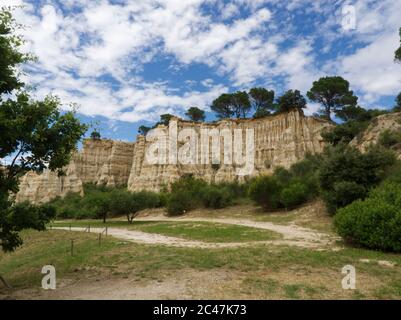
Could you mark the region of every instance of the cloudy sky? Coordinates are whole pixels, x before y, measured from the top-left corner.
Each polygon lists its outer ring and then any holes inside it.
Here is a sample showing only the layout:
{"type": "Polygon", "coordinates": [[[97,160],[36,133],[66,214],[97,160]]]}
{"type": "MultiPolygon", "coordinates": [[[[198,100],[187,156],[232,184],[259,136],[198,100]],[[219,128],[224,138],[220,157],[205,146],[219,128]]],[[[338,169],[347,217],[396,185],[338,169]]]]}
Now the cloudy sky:
{"type": "MultiPolygon", "coordinates": [[[[305,94],[315,80],[324,75],[340,75],[350,81],[352,88],[360,98],[360,104],[365,107],[390,108],[394,103],[394,98],[401,90],[401,65],[394,63],[394,52],[399,44],[398,30],[401,26],[401,0],[288,0],[92,0],[0,0],[0,5],[24,5],[23,9],[16,9],[15,18],[26,27],[22,32],[28,41],[24,49],[35,54],[39,61],[26,67],[27,82],[37,88],[35,94],[39,98],[51,93],[58,95],[66,105],[73,102],[79,105],[79,115],[85,121],[96,123],[104,137],[134,141],[139,124],[153,124],[162,113],[173,113],[182,116],[189,106],[198,106],[207,110],[212,100],[222,93],[259,86],[273,89],[279,94],[288,89],[299,89],[305,94]],[[355,29],[348,22],[349,14],[342,9],[348,5],[354,6],[356,17],[355,29]]],[[[318,107],[311,103],[307,112],[312,113],[318,107]]]]}

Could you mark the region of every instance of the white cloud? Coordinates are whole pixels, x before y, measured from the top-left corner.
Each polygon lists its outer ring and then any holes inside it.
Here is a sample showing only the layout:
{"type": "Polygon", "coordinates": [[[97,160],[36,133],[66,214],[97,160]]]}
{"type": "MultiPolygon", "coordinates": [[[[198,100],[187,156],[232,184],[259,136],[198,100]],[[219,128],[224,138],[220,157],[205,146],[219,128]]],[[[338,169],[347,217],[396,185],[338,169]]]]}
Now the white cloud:
{"type": "MultiPolygon", "coordinates": [[[[357,31],[347,34],[341,33],[333,3],[325,1],[306,1],[292,0],[286,3],[276,0],[234,0],[224,4],[217,0],[125,0],[116,5],[107,0],[88,1],[68,0],[61,2],[66,10],[62,11],[56,1],[44,1],[38,12],[33,10],[33,5],[30,0],[25,0],[26,8],[16,14],[17,20],[29,26],[24,33],[29,42],[25,48],[38,56],[40,62],[31,66],[28,81],[39,86],[38,97],[50,92],[57,94],[66,102],[78,102],[81,106],[80,112],[89,115],[102,115],[112,119],[131,121],[156,118],[162,112],[180,112],[191,105],[206,106],[221,93],[231,89],[208,79],[184,79],[181,86],[144,80],[142,71],[146,63],[168,56],[172,60],[169,72],[178,72],[195,63],[200,63],[209,66],[210,70],[227,79],[230,86],[245,89],[260,82],[271,83],[271,78],[283,76],[286,88],[299,89],[304,92],[309,89],[313,81],[322,75],[339,73],[348,79],[355,88],[368,100],[372,102],[383,95],[393,95],[400,87],[400,67],[393,63],[392,56],[398,42],[397,35],[401,13],[401,2],[392,0],[355,0],[358,22],[357,31]],[[322,36],[326,55],[333,49],[333,41],[341,37],[353,39],[364,46],[350,54],[321,63],[322,67],[318,67],[319,54],[316,50],[314,41],[317,35],[322,36]],[[309,22],[316,28],[314,35],[309,37],[295,32],[294,12],[300,10],[326,15],[328,19],[321,24],[319,19],[309,22]],[[291,10],[282,22],[283,10],[291,10]],[[205,91],[198,91],[196,84],[202,85],[205,91]],[[204,10],[203,6],[211,6],[211,11],[204,10]],[[283,43],[291,39],[293,44],[283,43]]],[[[2,4],[13,5],[23,4],[23,0],[2,0],[2,4]]],[[[336,0],[336,8],[346,1],[336,0]]]]}

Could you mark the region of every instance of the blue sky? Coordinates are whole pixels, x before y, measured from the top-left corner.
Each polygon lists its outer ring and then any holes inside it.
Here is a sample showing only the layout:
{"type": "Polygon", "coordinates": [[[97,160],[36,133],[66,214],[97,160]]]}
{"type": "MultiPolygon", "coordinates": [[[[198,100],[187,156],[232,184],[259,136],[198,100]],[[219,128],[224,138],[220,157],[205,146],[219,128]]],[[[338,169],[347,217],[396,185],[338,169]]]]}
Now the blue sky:
{"type": "MultiPolygon", "coordinates": [[[[135,141],[138,126],[153,124],[162,113],[173,113],[183,117],[187,107],[196,106],[208,110],[210,103],[222,93],[262,86],[275,90],[277,95],[288,89],[299,89],[305,94],[315,80],[324,75],[340,75],[349,80],[363,107],[391,108],[395,97],[401,90],[401,65],[393,63],[394,52],[399,44],[398,30],[401,25],[401,0],[320,1],[316,0],[234,0],[230,1],[212,0],[98,0],[39,0],[1,0],[2,5],[24,5],[24,9],[16,9],[15,18],[26,27],[22,32],[27,40],[24,50],[34,53],[39,61],[26,67],[26,82],[36,87],[35,94],[39,99],[50,93],[59,95],[68,110],[70,103],[77,104],[80,118],[97,127],[105,137],[130,141],[135,141]],[[355,29],[344,24],[349,16],[343,12],[344,7],[351,5],[355,13],[355,29]]],[[[312,114],[319,106],[309,102],[307,113],[312,114]]],[[[208,119],[213,119],[212,114],[208,113],[208,119]]]]}

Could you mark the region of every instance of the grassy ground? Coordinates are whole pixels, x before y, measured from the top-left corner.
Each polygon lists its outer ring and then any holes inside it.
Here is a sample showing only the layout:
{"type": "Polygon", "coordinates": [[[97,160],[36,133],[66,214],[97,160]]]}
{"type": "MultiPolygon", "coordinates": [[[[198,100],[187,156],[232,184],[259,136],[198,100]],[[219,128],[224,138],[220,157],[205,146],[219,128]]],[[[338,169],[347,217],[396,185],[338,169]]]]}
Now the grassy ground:
{"type": "Polygon", "coordinates": [[[237,242],[260,241],[274,240],[282,238],[280,234],[267,230],[247,227],[243,226],[204,222],[169,222],[147,221],[133,221],[132,225],[124,221],[110,221],[105,224],[98,221],[85,220],[87,221],[70,221],[58,223],[54,223],[53,226],[58,227],[85,227],[89,226],[96,227],[120,227],[132,230],[138,230],[149,233],[153,233],[182,238],[190,240],[198,240],[206,242],[214,242],[218,243],[237,242]]]}
{"type": "MultiPolygon", "coordinates": [[[[136,297],[176,298],[249,299],[328,299],[401,299],[401,255],[347,247],[338,251],[327,250],[323,251],[295,247],[258,245],[245,248],[208,249],[192,248],[176,248],[164,246],[145,245],[121,241],[110,237],[99,243],[96,235],[84,233],[53,230],[44,232],[23,231],[24,245],[15,252],[10,254],[0,253],[0,272],[15,287],[15,291],[10,292],[0,288],[0,297],[17,297],[32,298],[42,295],[43,290],[39,289],[42,277],[40,272],[43,265],[50,264],[55,266],[61,285],[71,289],[67,291],[60,290],[59,299],[63,294],[78,295],[86,290],[91,295],[96,294],[85,287],[98,283],[101,289],[110,284],[104,279],[108,279],[119,286],[111,291],[118,293],[130,286],[135,287],[136,297]],[[349,264],[355,266],[357,275],[356,290],[342,290],[341,281],[344,276],[341,272],[342,267],[349,264]],[[70,254],[71,239],[74,239],[74,257],[70,254]],[[381,261],[390,262],[396,266],[383,265],[381,261]],[[27,288],[35,291],[18,293],[27,288]],[[166,291],[159,292],[164,287],[166,291]]],[[[136,228],[165,232],[185,236],[191,230],[191,237],[210,238],[216,237],[221,241],[229,239],[219,235],[221,230],[215,232],[216,225],[202,223],[199,227],[191,223],[137,222],[136,228]]],[[[291,221],[306,221],[305,212],[298,212],[291,221]]],[[[115,226],[120,223],[126,227],[128,223],[121,221],[111,223],[115,226]]],[[[330,229],[330,225],[319,229],[330,229]]]]}

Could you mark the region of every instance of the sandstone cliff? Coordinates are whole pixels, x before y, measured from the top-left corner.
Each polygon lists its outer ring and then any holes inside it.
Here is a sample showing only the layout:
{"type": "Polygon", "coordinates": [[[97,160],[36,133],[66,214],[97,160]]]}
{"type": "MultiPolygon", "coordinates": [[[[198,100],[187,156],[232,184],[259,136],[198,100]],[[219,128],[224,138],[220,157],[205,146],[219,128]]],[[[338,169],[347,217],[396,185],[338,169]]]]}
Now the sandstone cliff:
{"type": "MultiPolygon", "coordinates": [[[[109,140],[84,140],[82,151],[74,154],[71,162],[66,169],[67,175],[59,178],[55,173],[45,171],[41,176],[30,172],[21,179],[20,191],[17,195],[17,201],[29,201],[37,203],[45,202],[57,196],[63,196],[69,192],[83,192],[83,184],[88,183],[102,184],[111,186],[120,185],[127,185],[129,190],[136,191],[145,189],[157,191],[175,181],[185,174],[192,174],[209,182],[215,182],[241,180],[247,177],[238,174],[239,170],[244,169],[244,162],[239,161],[246,153],[247,130],[253,134],[254,154],[251,175],[270,173],[278,166],[288,167],[292,164],[302,159],[306,153],[318,153],[322,151],[324,144],[321,137],[322,130],[330,126],[329,122],[311,117],[305,117],[302,112],[294,111],[260,119],[232,120],[223,120],[212,123],[196,123],[175,118],[170,122],[169,127],[158,126],[158,135],[152,140],[138,135],[136,143],[128,143],[109,140]],[[184,164],[180,161],[154,164],[149,162],[146,155],[154,140],[163,137],[169,142],[169,133],[174,127],[179,133],[186,129],[195,133],[195,139],[178,137],[177,153],[188,144],[196,150],[192,160],[184,164]],[[206,130],[226,133],[218,137],[220,144],[219,151],[221,160],[220,164],[212,164],[212,139],[203,139],[201,133],[206,130]],[[231,142],[230,147],[237,147],[242,143],[243,151],[233,162],[224,162],[226,139],[231,142]],[[204,156],[204,147],[209,148],[209,152],[204,156]],[[235,132],[243,132],[243,136],[238,136],[235,132]]],[[[168,160],[171,154],[167,154],[168,160]]]]}
{"type": "Polygon", "coordinates": [[[46,170],[40,175],[31,171],[21,178],[20,186],[20,190],[16,196],[16,202],[28,201],[34,203],[44,203],[58,196],[64,197],[68,192],[74,192],[83,194],[83,184],[90,183],[112,186],[125,185],[127,184],[132,164],[134,148],[134,143],[130,143],[108,140],[100,140],[88,139],[83,142],[82,151],[74,154],[71,161],[66,168],[64,168],[66,175],[59,177],[57,173],[46,170]]]}
{"type": "MultiPolygon", "coordinates": [[[[224,120],[213,123],[197,123],[175,119],[171,121],[169,127],[159,126],[159,129],[169,133],[172,125],[177,126],[178,133],[184,129],[193,129],[196,133],[197,139],[195,144],[196,154],[195,164],[169,163],[155,165],[146,161],[145,153],[152,141],[145,141],[145,137],[139,137],[136,144],[133,164],[127,188],[132,191],[137,191],[143,189],[158,191],[163,187],[180,178],[183,174],[190,173],[209,182],[216,182],[242,180],[244,176],[238,175],[238,170],[244,165],[234,162],[229,165],[223,162],[225,139],[221,137],[220,157],[221,161],[219,165],[213,165],[211,160],[212,156],[209,151],[209,163],[205,164],[200,161],[203,144],[212,142],[202,141],[201,132],[206,129],[218,129],[219,133],[225,130],[233,135],[234,129],[242,129],[243,156],[246,152],[245,143],[247,129],[253,129],[254,139],[254,169],[251,176],[263,173],[269,174],[278,166],[288,167],[303,158],[306,153],[318,153],[322,151],[324,144],[320,135],[323,129],[332,125],[325,121],[310,117],[305,117],[302,112],[295,111],[261,119],[233,120],[224,120]]],[[[235,140],[232,136],[231,142],[235,145],[235,140]]],[[[179,144],[184,145],[185,141],[179,141],[179,144]]]]}

